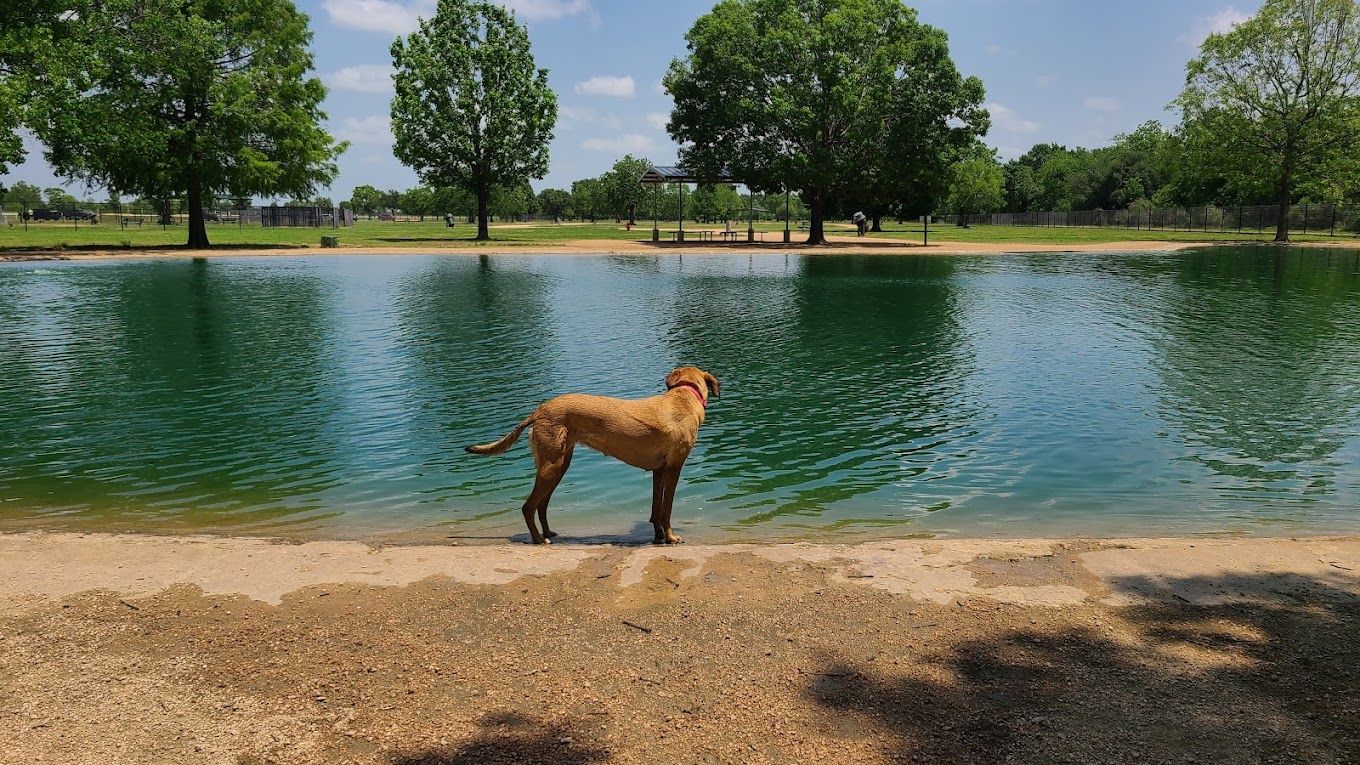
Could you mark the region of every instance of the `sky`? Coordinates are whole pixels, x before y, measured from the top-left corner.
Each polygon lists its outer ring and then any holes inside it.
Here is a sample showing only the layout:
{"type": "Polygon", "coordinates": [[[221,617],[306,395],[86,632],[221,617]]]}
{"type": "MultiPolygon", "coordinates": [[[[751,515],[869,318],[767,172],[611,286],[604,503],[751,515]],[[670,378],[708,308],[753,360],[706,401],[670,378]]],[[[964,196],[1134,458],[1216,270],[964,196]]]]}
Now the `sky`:
{"type": "MultiPolygon", "coordinates": [[[[1227,30],[1259,9],[1261,0],[907,0],[923,21],[949,34],[951,56],[961,73],[982,78],[993,125],[985,140],[1005,159],[1016,158],[1038,142],[1096,148],[1152,119],[1171,127],[1179,118],[1166,108],[1183,87],[1185,67],[1209,32],[1227,30]]],[[[601,175],[625,154],[645,157],[658,165],[675,164],[676,146],[664,129],[672,103],[659,84],[671,61],[686,54],[685,33],[715,0],[502,0],[528,28],[536,64],[549,70],[549,82],[558,95],[559,119],[550,148],[551,169],[545,178],[531,182],[534,188],[570,188],[572,181],[601,175]]],[[[419,185],[417,176],[393,157],[389,122],[391,42],[434,14],[435,0],[294,0],[312,20],[315,73],[331,89],[324,105],[331,134],[352,143],[339,162],[340,177],[321,194],[344,201],[358,185],[404,190],[419,185]]],[[[2,179],[7,185],[23,179],[44,188],[63,184],[76,196],[102,200],[107,194],[56,178],[42,158],[40,145],[28,139],[29,157],[2,179]]]]}

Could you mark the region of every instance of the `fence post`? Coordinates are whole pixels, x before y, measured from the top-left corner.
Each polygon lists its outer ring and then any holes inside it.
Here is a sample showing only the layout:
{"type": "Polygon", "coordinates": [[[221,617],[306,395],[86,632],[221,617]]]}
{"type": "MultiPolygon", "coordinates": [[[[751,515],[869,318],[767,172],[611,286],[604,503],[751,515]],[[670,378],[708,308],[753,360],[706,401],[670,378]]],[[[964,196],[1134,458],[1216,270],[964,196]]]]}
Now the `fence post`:
{"type": "Polygon", "coordinates": [[[1307,235],[1308,229],[1309,205],[1305,203],[1304,207],[1303,224],[1303,229],[1302,234],[1307,235]]]}
{"type": "Polygon", "coordinates": [[[1331,215],[1330,236],[1335,236],[1336,212],[1337,205],[1334,202],[1331,206],[1331,215]]]}

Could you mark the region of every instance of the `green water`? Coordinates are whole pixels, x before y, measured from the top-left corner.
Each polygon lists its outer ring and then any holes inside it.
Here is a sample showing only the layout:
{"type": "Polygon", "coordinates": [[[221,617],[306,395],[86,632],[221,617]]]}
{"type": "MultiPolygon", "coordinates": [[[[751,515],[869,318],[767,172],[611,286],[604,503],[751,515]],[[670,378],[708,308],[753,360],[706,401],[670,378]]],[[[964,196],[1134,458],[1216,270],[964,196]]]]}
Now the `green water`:
{"type": "MultiPolygon", "coordinates": [[[[1360,251],[1215,248],[1171,254],[1056,254],[973,257],[679,256],[364,256],[0,264],[0,528],[219,532],[339,537],[523,539],[520,512],[533,469],[525,441],[499,459],[466,455],[462,446],[498,439],[545,397],[571,390],[632,398],[656,394],[668,369],[690,363],[713,371],[723,383],[677,491],[676,529],[692,541],[835,539],[912,535],[1100,535],[1357,532],[1360,523],[1360,251]]],[[[648,541],[650,475],[582,450],[553,502],[553,526],[568,540],[648,541]]]]}

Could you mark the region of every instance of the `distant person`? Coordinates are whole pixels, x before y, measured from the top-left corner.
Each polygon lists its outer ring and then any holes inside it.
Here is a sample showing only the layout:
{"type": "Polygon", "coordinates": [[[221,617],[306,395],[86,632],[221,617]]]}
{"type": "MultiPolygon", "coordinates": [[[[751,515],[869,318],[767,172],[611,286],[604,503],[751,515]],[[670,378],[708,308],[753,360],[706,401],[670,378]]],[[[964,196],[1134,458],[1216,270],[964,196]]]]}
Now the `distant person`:
{"type": "Polygon", "coordinates": [[[451,213],[447,212],[444,217],[446,225],[446,227],[454,227],[454,218],[451,213]]]}
{"type": "Polygon", "coordinates": [[[863,212],[857,212],[852,217],[853,222],[856,224],[857,232],[857,236],[864,237],[867,232],[868,223],[867,218],[863,212]]]}

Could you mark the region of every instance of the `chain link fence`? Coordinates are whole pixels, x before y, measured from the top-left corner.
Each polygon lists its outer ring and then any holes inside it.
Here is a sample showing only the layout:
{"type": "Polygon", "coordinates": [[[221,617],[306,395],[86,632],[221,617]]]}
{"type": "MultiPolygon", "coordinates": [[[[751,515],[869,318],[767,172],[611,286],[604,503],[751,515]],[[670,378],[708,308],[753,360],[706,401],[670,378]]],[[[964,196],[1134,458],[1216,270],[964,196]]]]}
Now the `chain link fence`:
{"type": "MultiPolygon", "coordinates": [[[[1272,232],[1277,228],[1280,212],[1279,206],[1239,206],[1207,207],[1184,208],[1000,213],[941,216],[940,220],[950,224],[1045,227],[1121,228],[1125,229],[1184,232],[1263,234],[1272,232]]],[[[1289,229],[1291,233],[1343,237],[1360,237],[1360,205],[1302,204],[1289,207],[1289,229]]]]}
{"type": "MultiPolygon", "coordinates": [[[[78,227],[93,225],[122,228],[164,227],[187,226],[189,217],[187,212],[152,205],[83,203],[58,207],[33,206],[23,202],[6,202],[0,205],[0,226],[78,227]]],[[[237,207],[205,208],[204,213],[206,226],[336,228],[354,225],[351,211],[335,208],[281,206],[237,207]]]]}

